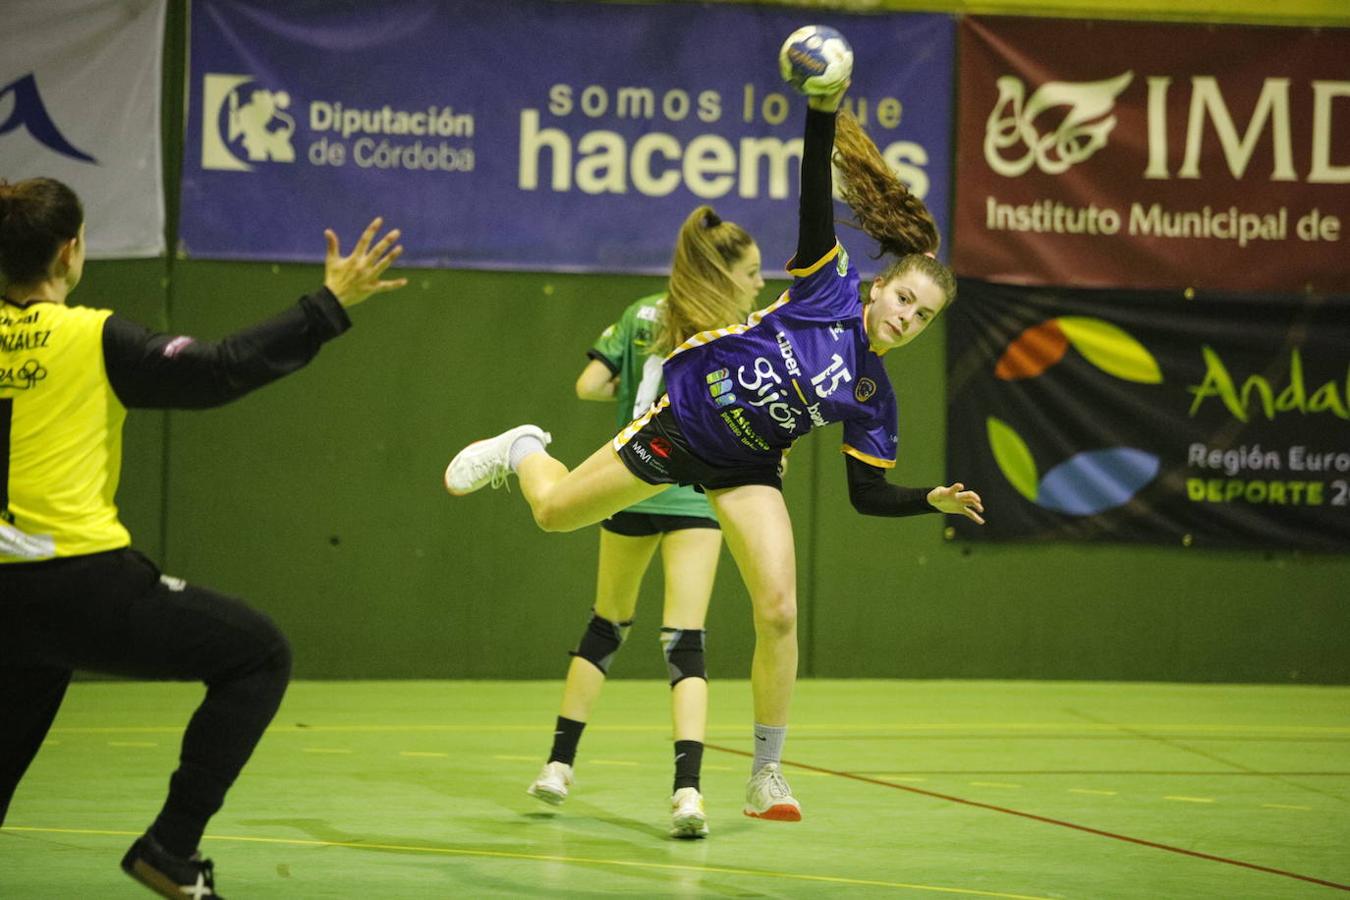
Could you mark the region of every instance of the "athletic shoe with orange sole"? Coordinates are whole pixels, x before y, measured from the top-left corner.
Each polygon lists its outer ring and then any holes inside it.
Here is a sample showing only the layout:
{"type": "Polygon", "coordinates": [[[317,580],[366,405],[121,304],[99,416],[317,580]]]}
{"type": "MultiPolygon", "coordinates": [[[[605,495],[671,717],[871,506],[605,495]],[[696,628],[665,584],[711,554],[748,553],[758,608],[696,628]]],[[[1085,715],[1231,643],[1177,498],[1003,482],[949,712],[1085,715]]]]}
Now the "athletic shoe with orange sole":
{"type": "Polygon", "coordinates": [[[802,817],[799,803],[793,796],[778,764],[770,763],[765,765],[752,775],[747,785],[746,804],[743,811],[746,816],[777,821],[800,821],[802,817]]]}

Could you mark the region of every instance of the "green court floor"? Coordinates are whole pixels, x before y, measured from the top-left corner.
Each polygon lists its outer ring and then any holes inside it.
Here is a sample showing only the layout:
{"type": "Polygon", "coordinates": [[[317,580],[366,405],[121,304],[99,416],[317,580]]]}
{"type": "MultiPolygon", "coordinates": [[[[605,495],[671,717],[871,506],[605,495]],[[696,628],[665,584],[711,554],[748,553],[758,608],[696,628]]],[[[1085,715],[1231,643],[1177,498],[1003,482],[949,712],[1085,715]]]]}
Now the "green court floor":
{"type": "MultiPolygon", "coordinates": [[[[713,833],[706,841],[676,842],[664,836],[671,774],[667,687],[660,682],[612,682],[583,741],[572,799],[555,811],[523,793],[547,754],[560,684],[533,682],[305,682],[294,684],[272,728],[208,832],[202,849],[216,860],[218,887],[227,898],[594,897],[738,897],[1295,898],[1350,892],[1350,688],[1073,683],[813,681],[800,683],[786,753],[787,773],[805,813],[801,824],[761,822],[742,817],[739,804],[748,766],[749,692],[744,682],[715,682],[703,784],[713,833]]],[[[73,686],[55,728],[18,793],[0,838],[0,898],[139,897],[144,891],[116,869],[121,852],[152,818],[163,796],[181,730],[202,689],[188,685],[86,682],[73,686]]]]}

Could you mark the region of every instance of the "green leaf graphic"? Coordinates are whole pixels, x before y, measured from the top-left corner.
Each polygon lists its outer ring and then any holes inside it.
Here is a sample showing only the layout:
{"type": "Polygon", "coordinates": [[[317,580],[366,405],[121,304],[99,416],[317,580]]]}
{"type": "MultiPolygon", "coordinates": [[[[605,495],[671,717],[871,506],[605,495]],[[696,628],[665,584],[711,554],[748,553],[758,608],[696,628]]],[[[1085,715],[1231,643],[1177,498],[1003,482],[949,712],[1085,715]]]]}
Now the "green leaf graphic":
{"type": "Polygon", "coordinates": [[[1035,462],[1026,444],[1010,426],[995,417],[990,416],[987,420],[987,432],[994,458],[1005,477],[1019,493],[1031,502],[1035,503],[1038,491],[1038,474],[1035,462]]]}
{"type": "Polygon", "coordinates": [[[1075,348],[1090,362],[1107,373],[1124,380],[1151,384],[1162,383],[1162,375],[1156,360],[1139,342],[1126,332],[1113,324],[1094,318],[1065,316],[1058,319],[1061,328],[1075,348]]]}

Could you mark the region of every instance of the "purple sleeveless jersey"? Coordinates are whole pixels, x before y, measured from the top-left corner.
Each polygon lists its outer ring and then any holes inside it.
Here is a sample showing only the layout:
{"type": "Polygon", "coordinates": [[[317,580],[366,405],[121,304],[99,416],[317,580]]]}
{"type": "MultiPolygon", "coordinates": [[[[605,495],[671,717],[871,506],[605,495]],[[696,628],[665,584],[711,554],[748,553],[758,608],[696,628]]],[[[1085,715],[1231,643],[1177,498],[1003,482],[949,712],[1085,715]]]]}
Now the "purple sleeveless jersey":
{"type": "Polygon", "coordinates": [[[664,362],[666,387],[673,412],[692,452],[712,465],[729,466],[773,459],[814,427],[842,421],[845,452],[877,467],[893,467],[897,448],[897,410],[893,390],[880,356],[871,349],[864,330],[858,274],[842,245],[838,245],[807,269],[788,269],[795,282],[775,303],[751,316],[747,323],[700,333],[677,347],[664,362]]]}

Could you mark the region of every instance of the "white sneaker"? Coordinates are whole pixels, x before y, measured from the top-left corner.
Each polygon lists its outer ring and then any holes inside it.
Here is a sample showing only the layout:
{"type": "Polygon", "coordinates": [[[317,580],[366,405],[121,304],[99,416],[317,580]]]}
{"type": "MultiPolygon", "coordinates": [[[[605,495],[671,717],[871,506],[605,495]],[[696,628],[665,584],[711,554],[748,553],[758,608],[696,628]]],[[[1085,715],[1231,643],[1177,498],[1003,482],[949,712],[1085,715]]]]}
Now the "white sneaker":
{"type": "Polygon", "coordinates": [[[574,782],[572,766],[561,762],[551,761],[544,766],[539,775],[527,790],[528,794],[546,803],[556,806],[561,805],[568,796],[569,786],[574,782]]]}
{"type": "Polygon", "coordinates": [[[491,438],[478,441],[467,446],[452,459],[445,472],[444,481],[446,489],[453,495],[460,496],[474,492],[490,484],[494,489],[504,485],[510,472],[510,450],[516,439],[526,435],[537,437],[546,447],[551,441],[551,435],[534,425],[522,425],[491,438]]]}
{"type": "Polygon", "coordinates": [[[745,816],[780,821],[801,821],[800,805],[793,796],[778,764],[770,763],[765,765],[752,775],[747,785],[746,802],[744,812],[745,816]]]}
{"type": "Polygon", "coordinates": [[[703,799],[699,791],[691,786],[676,790],[671,799],[671,825],[670,834],[671,838],[694,839],[706,837],[709,833],[703,799]]]}

